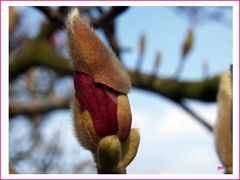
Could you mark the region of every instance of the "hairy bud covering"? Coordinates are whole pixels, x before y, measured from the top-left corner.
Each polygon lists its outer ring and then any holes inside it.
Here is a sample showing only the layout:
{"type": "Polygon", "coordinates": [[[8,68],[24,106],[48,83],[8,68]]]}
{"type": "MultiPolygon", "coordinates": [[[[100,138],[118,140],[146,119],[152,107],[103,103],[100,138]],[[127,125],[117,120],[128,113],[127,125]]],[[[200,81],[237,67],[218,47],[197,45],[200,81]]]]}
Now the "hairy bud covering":
{"type": "Polygon", "coordinates": [[[70,51],[72,58],[72,66],[75,71],[81,72],[86,74],[91,75],[95,82],[103,84],[117,91],[126,94],[130,90],[131,84],[127,73],[119,62],[117,58],[110,48],[107,48],[96,35],[93,31],[85,22],[81,20],[77,8],[70,13],[70,14],[67,20],[67,25],[70,51]]]}

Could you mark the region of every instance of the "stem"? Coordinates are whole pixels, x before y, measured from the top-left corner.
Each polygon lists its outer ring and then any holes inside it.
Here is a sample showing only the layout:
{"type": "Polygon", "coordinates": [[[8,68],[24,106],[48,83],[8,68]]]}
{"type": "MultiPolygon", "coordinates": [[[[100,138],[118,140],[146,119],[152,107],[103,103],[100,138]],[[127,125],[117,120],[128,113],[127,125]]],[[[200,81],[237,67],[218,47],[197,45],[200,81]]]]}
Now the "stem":
{"type": "Polygon", "coordinates": [[[189,108],[187,106],[180,102],[179,105],[192,116],[200,123],[205,127],[211,132],[213,131],[213,127],[204,120],[199,116],[195,113],[189,108]]]}
{"type": "Polygon", "coordinates": [[[140,72],[142,66],[143,60],[143,55],[144,54],[140,53],[137,60],[136,66],[135,70],[136,68],[136,72],[140,72]]]}
{"type": "Polygon", "coordinates": [[[126,169],[121,169],[119,168],[115,170],[104,170],[97,168],[97,173],[100,174],[127,174],[126,169]]]}
{"type": "Polygon", "coordinates": [[[140,71],[142,66],[143,60],[143,55],[144,54],[140,53],[139,54],[135,68],[135,74],[134,74],[136,78],[138,83],[141,83],[141,75],[140,71]]]}
{"type": "Polygon", "coordinates": [[[181,59],[179,62],[179,63],[176,69],[174,77],[176,78],[174,79],[179,79],[180,75],[181,74],[185,63],[184,59],[181,59]]]}

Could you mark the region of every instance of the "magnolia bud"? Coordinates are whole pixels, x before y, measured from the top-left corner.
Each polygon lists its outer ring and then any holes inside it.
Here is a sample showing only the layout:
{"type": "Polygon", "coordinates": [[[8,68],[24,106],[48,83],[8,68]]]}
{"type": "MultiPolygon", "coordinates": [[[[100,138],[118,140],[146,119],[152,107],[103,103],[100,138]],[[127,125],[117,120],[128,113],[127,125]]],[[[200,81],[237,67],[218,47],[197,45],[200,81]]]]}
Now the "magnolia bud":
{"type": "Polygon", "coordinates": [[[232,173],[232,143],[232,92],[231,77],[231,73],[227,70],[221,77],[221,78],[218,95],[218,119],[216,123],[215,130],[216,147],[217,147],[218,154],[220,158],[226,169],[226,173],[232,173]]]}
{"type": "Polygon", "coordinates": [[[182,52],[182,57],[185,57],[192,47],[193,43],[193,33],[192,29],[189,29],[188,33],[184,42],[182,52]]]}
{"type": "Polygon", "coordinates": [[[117,136],[113,135],[112,136],[108,136],[102,139],[101,140],[99,143],[97,153],[97,163],[99,167],[99,170],[103,172],[106,171],[114,171],[117,167],[121,159],[121,152],[122,154],[121,148],[121,144],[117,136]]]}
{"type": "MultiPolygon", "coordinates": [[[[82,146],[89,150],[93,153],[99,172],[118,173],[125,173],[126,166],[121,165],[122,163],[122,151],[125,156],[128,152],[130,157],[127,161],[130,163],[137,153],[131,153],[132,152],[137,152],[138,144],[130,143],[132,135],[129,136],[131,129],[131,123],[132,119],[130,106],[127,95],[130,88],[130,83],[127,72],[123,68],[116,57],[110,49],[105,46],[87,24],[82,21],[77,10],[73,10],[70,14],[67,20],[67,25],[70,51],[72,58],[72,64],[74,72],[74,78],[75,97],[73,103],[74,125],[78,139],[82,146]],[[127,144],[135,150],[131,152],[129,148],[121,148],[127,146],[127,144]]],[[[128,165],[128,163],[123,163],[124,165],[128,165]]],[[[138,136],[138,143],[139,141],[139,134],[138,136]]]]}
{"type": "Polygon", "coordinates": [[[143,55],[144,53],[144,52],[146,45],[146,38],[144,32],[142,35],[141,33],[140,42],[140,54],[143,55]]]}

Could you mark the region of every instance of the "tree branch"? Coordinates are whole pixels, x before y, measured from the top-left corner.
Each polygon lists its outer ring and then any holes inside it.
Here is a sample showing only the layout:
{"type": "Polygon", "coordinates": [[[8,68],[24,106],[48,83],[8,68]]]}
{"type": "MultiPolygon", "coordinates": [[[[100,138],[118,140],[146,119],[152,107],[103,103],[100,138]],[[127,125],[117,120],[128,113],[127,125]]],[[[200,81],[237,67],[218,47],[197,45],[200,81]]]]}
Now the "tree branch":
{"type": "Polygon", "coordinates": [[[146,74],[138,72],[138,73],[134,71],[128,71],[133,85],[134,86],[138,88],[145,89],[152,92],[159,94],[168,98],[176,102],[179,102],[185,99],[193,99],[202,101],[207,102],[215,102],[216,100],[216,96],[218,88],[219,78],[218,76],[205,80],[199,81],[179,81],[175,79],[165,78],[159,77],[155,77],[153,81],[151,80],[153,79],[151,74],[146,74]]]}
{"type": "MultiPolygon", "coordinates": [[[[119,58],[121,48],[115,36],[115,26],[114,19],[119,15],[128,9],[128,7],[122,6],[119,7],[113,7],[107,12],[106,13],[102,12],[101,16],[97,19],[91,19],[91,23],[93,27],[98,28],[102,27],[106,36],[114,51],[119,58]]],[[[35,8],[42,12],[53,24],[48,24],[44,26],[39,34],[40,37],[48,37],[55,29],[60,27],[65,26],[63,19],[64,19],[60,8],[59,12],[54,10],[49,7],[43,6],[35,6],[35,8]]],[[[64,9],[65,14],[67,10],[64,9]]]]}
{"type": "Polygon", "coordinates": [[[55,97],[45,97],[47,98],[39,99],[35,99],[28,102],[23,102],[19,103],[15,102],[10,102],[9,107],[9,116],[12,117],[21,114],[32,115],[48,113],[49,112],[56,109],[68,109],[70,104],[70,99],[63,99],[55,97]]]}
{"type": "MultiPolygon", "coordinates": [[[[92,26],[96,28],[99,28],[104,26],[109,22],[110,22],[119,15],[128,9],[128,7],[126,6],[119,6],[117,7],[112,7],[108,12],[104,13],[97,19],[92,19],[91,22],[92,26]]],[[[60,27],[65,25],[64,22],[62,14],[58,11],[52,9],[52,8],[45,6],[34,6],[34,8],[35,8],[42,12],[51,22],[60,27]]],[[[66,12],[65,10],[64,12],[66,12]]]]}
{"type": "Polygon", "coordinates": [[[33,66],[38,66],[40,65],[52,68],[52,69],[61,74],[71,74],[70,64],[68,60],[62,56],[55,50],[53,48],[47,40],[43,39],[34,39],[36,40],[29,41],[26,46],[22,48],[19,53],[10,60],[9,69],[9,74],[10,80],[14,79],[15,78],[33,66]]]}
{"type": "Polygon", "coordinates": [[[62,14],[61,14],[57,11],[56,11],[51,8],[47,6],[35,6],[35,8],[42,12],[50,21],[55,23],[56,25],[60,26],[64,26],[64,23],[62,14]]]}
{"type": "MultiPolygon", "coordinates": [[[[200,81],[180,81],[173,79],[158,77],[154,78],[154,81],[152,81],[152,74],[137,73],[134,71],[128,71],[132,82],[133,86],[139,88],[159,94],[177,102],[186,99],[194,99],[206,102],[215,102],[218,88],[219,77],[210,78],[206,80],[200,81]]],[[[19,75],[24,72],[31,67],[41,65],[52,69],[61,74],[66,75],[72,75],[72,70],[70,69],[69,60],[60,55],[57,51],[53,50],[48,41],[36,39],[32,42],[28,43],[28,46],[24,48],[21,52],[10,61],[9,73],[11,79],[15,78],[19,75]]]]}
{"type": "Polygon", "coordinates": [[[92,25],[96,28],[102,27],[109,23],[110,22],[119,15],[128,9],[128,7],[124,6],[116,6],[118,7],[113,7],[107,12],[102,14],[98,19],[94,20],[92,20],[92,25]]]}

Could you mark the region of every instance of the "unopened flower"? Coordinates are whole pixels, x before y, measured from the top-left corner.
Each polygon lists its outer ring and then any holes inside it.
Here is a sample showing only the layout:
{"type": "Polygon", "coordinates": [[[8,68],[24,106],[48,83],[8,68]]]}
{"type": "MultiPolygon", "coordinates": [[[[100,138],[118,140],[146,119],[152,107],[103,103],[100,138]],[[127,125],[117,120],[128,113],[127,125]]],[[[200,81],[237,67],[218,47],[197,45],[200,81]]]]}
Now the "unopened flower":
{"type": "Polygon", "coordinates": [[[183,45],[182,52],[182,58],[184,58],[190,50],[192,48],[193,42],[193,32],[191,28],[190,28],[187,35],[183,45]]]}
{"type": "Polygon", "coordinates": [[[225,71],[221,77],[220,82],[218,94],[218,117],[215,128],[215,134],[216,146],[219,157],[225,167],[226,171],[226,173],[231,174],[232,172],[232,165],[233,167],[232,160],[233,162],[232,157],[233,152],[232,145],[232,92],[232,83],[231,76],[232,76],[230,71],[225,71]]]}
{"type": "Polygon", "coordinates": [[[135,156],[137,151],[139,140],[139,134],[135,129],[133,134],[131,131],[131,123],[132,119],[130,106],[127,95],[131,85],[127,72],[123,68],[114,54],[111,49],[106,47],[87,24],[81,19],[77,9],[74,9],[70,14],[67,20],[67,26],[70,52],[72,57],[72,67],[74,71],[74,80],[75,96],[73,102],[74,124],[79,142],[86,148],[90,150],[93,154],[98,167],[99,172],[108,172],[117,173],[121,169],[122,172],[135,156]],[[124,154],[130,153],[126,151],[132,151],[131,155],[126,158],[124,154]],[[135,136],[135,143],[131,142],[132,136],[135,136]],[[123,150],[125,146],[129,146],[128,150],[123,150]],[[121,162],[127,162],[125,164],[121,162]]]}

